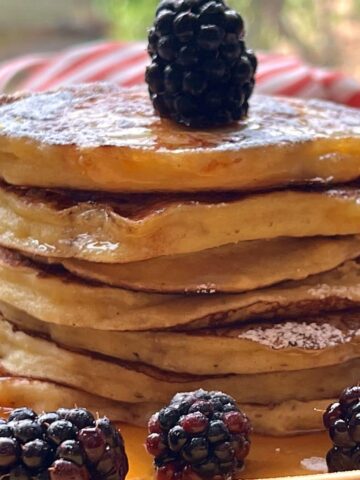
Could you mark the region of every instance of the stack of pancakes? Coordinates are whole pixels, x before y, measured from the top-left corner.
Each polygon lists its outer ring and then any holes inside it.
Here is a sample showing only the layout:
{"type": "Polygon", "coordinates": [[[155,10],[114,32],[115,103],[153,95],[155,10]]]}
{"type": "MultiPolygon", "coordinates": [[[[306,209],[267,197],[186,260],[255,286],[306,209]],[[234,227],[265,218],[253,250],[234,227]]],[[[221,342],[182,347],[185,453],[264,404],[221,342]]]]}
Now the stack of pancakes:
{"type": "Polygon", "coordinates": [[[281,434],[321,428],[321,411],[343,388],[360,380],[360,262],[360,190],[355,183],[360,175],[360,112],[318,101],[307,102],[258,96],[253,99],[248,120],[227,128],[205,131],[190,130],[155,116],[146,92],[142,88],[126,90],[103,84],[66,88],[50,93],[1,97],[0,114],[0,325],[0,404],[9,406],[26,404],[41,411],[77,403],[110,414],[114,419],[143,424],[150,413],[167,402],[174,393],[199,388],[222,390],[235,397],[250,416],[258,433],[281,434]]]}

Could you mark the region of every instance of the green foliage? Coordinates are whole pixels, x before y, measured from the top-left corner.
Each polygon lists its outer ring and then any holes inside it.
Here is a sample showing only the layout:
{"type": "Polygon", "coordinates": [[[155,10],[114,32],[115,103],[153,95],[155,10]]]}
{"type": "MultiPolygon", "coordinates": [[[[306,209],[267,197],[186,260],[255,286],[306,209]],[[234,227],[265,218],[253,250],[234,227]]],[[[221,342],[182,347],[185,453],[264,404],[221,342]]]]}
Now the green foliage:
{"type": "Polygon", "coordinates": [[[95,5],[105,13],[111,24],[111,31],[110,33],[112,37],[126,40],[135,39],[145,39],[147,27],[151,25],[158,0],[94,0],[95,5]]]}
{"type": "MultiPolygon", "coordinates": [[[[147,28],[152,22],[156,8],[160,0],[93,0],[95,6],[107,16],[111,23],[111,35],[116,38],[127,39],[141,39],[145,37],[147,28]]],[[[252,0],[229,0],[228,4],[234,6],[237,10],[242,12],[244,16],[250,19],[255,20],[251,6],[252,0]]]]}
{"type": "MultiPolygon", "coordinates": [[[[245,19],[247,31],[247,44],[255,49],[277,49],[294,50],[309,61],[315,63],[329,65],[337,65],[340,61],[341,55],[337,32],[338,27],[344,19],[341,15],[338,0],[228,0],[228,4],[232,6],[240,12],[245,19]]],[[[114,38],[128,40],[145,38],[147,29],[152,23],[159,0],[92,0],[107,17],[111,26],[110,35],[114,38]]],[[[360,0],[345,0],[350,7],[350,17],[355,18],[360,15],[360,0]]]]}

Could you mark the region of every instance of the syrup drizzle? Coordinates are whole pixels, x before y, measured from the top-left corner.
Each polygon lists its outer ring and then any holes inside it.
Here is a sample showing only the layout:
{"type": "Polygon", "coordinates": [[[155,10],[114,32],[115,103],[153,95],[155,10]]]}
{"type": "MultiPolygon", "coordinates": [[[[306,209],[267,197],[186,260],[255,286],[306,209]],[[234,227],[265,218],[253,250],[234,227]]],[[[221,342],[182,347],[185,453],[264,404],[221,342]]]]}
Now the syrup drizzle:
{"type": "MultiPolygon", "coordinates": [[[[291,437],[267,437],[253,434],[251,451],[246,463],[246,468],[240,473],[240,478],[246,480],[264,478],[322,473],[326,471],[324,456],[330,447],[330,443],[325,432],[291,437]]],[[[144,445],[146,437],[146,429],[127,425],[119,425],[125,440],[126,450],[129,458],[130,470],[127,480],[153,480],[154,474],[151,457],[145,451],[144,445]]]]}
{"type": "MultiPolygon", "coordinates": [[[[241,480],[254,480],[258,478],[269,478],[283,476],[292,476],[326,472],[325,456],[330,447],[330,442],[325,432],[289,437],[269,437],[257,435],[252,435],[252,444],[249,456],[246,461],[245,469],[240,474],[241,480]]],[[[146,452],[144,446],[147,434],[147,429],[125,424],[118,424],[124,439],[130,468],[127,480],[154,480],[154,470],[151,457],[146,452]]],[[[0,418],[7,418],[12,408],[0,407],[0,418]]]]}

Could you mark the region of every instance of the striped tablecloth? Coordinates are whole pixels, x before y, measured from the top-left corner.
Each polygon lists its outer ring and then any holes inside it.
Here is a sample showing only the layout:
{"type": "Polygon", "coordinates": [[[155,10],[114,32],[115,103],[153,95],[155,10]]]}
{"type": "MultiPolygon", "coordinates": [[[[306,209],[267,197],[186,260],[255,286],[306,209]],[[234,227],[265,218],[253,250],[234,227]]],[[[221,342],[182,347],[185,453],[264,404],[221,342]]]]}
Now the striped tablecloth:
{"type": "MultiPolygon", "coordinates": [[[[39,91],[55,88],[62,85],[106,80],[125,86],[135,85],[144,81],[144,72],[148,59],[145,43],[124,43],[108,42],[96,42],[79,45],[54,54],[40,54],[26,55],[4,62],[0,63],[0,91],[28,90],[39,91]]],[[[270,53],[258,53],[259,67],[257,75],[257,92],[280,95],[297,96],[305,98],[314,97],[331,100],[360,108],[360,83],[342,73],[309,66],[296,57],[270,53]]]]}

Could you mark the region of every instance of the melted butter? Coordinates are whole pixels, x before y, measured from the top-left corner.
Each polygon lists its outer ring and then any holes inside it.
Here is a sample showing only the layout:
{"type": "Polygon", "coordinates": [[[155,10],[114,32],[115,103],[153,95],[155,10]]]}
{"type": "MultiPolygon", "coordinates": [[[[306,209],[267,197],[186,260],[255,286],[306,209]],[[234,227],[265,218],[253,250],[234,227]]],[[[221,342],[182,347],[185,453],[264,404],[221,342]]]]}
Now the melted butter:
{"type": "MultiPolygon", "coordinates": [[[[291,437],[268,437],[253,435],[251,451],[246,463],[246,468],[241,474],[241,478],[246,479],[267,478],[283,476],[302,475],[323,472],[325,466],[324,457],[329,447],[329,441],[325,432],[291,437]]],[[[154,474],[151,457],[145,452],[144,445],[146,437],[146,429],[127,425],[120,425],[121,431],[124,438],[130,465],[128,480],[153,480],[154,474]]]]}

